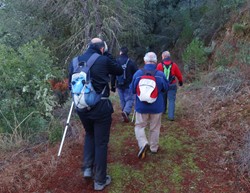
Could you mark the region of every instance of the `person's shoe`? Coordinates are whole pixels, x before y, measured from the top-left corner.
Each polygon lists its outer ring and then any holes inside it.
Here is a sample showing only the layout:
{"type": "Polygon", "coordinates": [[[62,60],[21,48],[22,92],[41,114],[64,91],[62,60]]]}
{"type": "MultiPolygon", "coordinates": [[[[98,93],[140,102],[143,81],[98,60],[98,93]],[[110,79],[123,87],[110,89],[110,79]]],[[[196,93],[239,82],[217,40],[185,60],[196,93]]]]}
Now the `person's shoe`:
{"type": "Polygon", "coordinates": [[[140,150],[138,154],[138,158],[140,159],[144,159],[146,157],[146,153],[149,147],[148,143],[147,145],[146,143],[140,150]]]}
{"type": "Polygon", "coordinates": [[[174,121],[174,118],[168,118],[169,121],[174,121]]]}
{"type": "Polygon", "coordinates": [[[122,114],[123,119],[125,123],[128,123],[129,122],[129,118],[127,113],[123,111],[122,114]]]}
{"type": "Polygon", "coordinates": [[[154,151],[150,150],[151,154],[157,154],[158,152],[158,150],[154,151]]]}
{"type": "Polygon", "coordinates": [[[103,189],[111,183],[111,178],[108,174],[106,177],[106,182],[103,184],[97,183],[99,182],[94,182],[94,190],[99,191],[103,190],[103,189]]]}
{"type": "Polygon", "coordinates": [[[90,168],[86,168],[83,172],[84,179],[85,178],[92,178],[92,169],[90,168]]]}

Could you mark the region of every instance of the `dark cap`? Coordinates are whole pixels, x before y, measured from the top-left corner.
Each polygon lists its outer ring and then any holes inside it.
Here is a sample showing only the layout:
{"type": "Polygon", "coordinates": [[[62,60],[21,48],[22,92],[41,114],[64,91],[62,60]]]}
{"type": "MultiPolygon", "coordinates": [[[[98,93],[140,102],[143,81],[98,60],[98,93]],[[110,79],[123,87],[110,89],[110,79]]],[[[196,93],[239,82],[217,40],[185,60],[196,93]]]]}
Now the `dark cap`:
{"type": "Polygon", "coordinates": [[[120,50],[122,53],[123,54],[127,55],[128,53],[128,48],[124,46],[120,48],[120,50]]]}

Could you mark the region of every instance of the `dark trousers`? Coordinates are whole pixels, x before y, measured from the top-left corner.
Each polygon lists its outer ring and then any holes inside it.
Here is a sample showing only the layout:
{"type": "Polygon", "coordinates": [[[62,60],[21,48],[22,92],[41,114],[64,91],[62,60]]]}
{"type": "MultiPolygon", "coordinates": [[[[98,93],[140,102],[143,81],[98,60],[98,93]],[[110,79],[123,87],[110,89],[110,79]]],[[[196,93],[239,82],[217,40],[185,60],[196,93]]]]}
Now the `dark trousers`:
{"type": "Polygon", "coordinates": [[[86,118],[83,113],[78,112],[78,114],[85,129],[85,138],[83,158],[83,170],[86,168],[92,168],[95,176],[95,182],[101,183],[105,183],[106,181],[107,169],[107,155],[108,145],[110,133],[110,129],[112,120],[111,113],[105,114],[107,115],[100,118],[95,119],[91,118],[86,118]]]}

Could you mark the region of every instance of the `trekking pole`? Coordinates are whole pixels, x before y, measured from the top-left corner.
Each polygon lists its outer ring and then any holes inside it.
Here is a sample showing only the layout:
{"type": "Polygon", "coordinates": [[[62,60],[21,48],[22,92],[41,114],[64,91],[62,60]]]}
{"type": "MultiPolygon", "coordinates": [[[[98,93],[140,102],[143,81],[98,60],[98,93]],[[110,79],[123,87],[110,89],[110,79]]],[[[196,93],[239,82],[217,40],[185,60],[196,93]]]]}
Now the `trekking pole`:
{"type": "Polygon", "coordinates": [[[69,124],[70,119],[72,111],[74,104],[74,102],[72,102],[69,114],[67,120],[66,125],[64,131],[64,132],[60,146],[58,154],[58,158],[61,154],[62,147],[65,139],[65,138],[69,124]]]}
{"type": "Polygon", "coordinates": [[[133,122],[135,117],[135,109],[132,116],[132,118],[131,122],[133,122]]]}

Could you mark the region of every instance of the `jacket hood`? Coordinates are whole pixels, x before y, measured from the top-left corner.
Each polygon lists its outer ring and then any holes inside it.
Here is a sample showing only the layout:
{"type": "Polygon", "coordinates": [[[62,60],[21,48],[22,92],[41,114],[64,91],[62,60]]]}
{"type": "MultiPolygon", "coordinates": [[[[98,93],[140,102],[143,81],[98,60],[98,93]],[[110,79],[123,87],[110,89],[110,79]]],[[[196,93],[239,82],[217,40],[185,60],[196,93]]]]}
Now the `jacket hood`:
{"type": "Polygon", "coordinates": [[[162,62],[166,65],[170,65],[172,62],[170,58],[165,58],[162,62]]]}
{"type": "Polygon", "coordinates": [[[88,49],[89,52],[94,53],[92,52],[96,52],[101,55],[102,55],[102,53],[99,48],[94,45],[90,45],[88,49]]]}
{"type": "Polygon", "coordinates": [[[156,65],[154,64],[145,64],[144,67],[144,69],[148,70],[152,70],[156,69],[156,65]]]}

